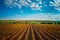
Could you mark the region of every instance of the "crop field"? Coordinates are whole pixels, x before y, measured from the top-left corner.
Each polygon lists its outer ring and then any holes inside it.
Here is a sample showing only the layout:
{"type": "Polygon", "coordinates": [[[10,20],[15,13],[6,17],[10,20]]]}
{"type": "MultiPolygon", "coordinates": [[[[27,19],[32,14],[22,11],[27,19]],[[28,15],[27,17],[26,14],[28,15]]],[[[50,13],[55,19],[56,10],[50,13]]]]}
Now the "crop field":
{"type": "Polygon", "coordinates": [[[60,40],[60,25],[50,24],[0,24],[0,40],[60,40]]]}

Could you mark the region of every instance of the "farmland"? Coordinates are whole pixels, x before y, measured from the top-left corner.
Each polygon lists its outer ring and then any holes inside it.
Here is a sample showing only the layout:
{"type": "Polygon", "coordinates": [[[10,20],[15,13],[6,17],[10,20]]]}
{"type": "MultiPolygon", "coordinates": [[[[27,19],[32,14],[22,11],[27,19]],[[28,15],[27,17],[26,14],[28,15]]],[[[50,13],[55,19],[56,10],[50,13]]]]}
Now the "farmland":
{"type": "Polygon", "coordinates": [[[5,21],[0,21],[0,40],[60,40],[60,25],[58,23],[57,25],[58,21],[57,23],[55,22],[51,23],[53,22],[45,22],[44,20],[44,23],[38,22],[38,23],[34,21],[35,22],[31,21],[27,21],[29,22],[24,21],[18,22],[20,21],[7,21],[9,22],[5,21]],[[45,23],[46,23],[46,24],[45,25],[45,23]]]}

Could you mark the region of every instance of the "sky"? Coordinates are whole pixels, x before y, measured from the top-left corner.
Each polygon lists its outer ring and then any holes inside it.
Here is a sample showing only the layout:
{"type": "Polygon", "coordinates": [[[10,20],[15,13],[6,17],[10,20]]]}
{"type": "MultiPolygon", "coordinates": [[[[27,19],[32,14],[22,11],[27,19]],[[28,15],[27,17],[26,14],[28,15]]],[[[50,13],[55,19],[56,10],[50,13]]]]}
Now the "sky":
{"type": "Polygon", "coordinates": [[[0,0],[0,20],[47,20],[56,21],[60,21],[60,0],[0,0]]]}

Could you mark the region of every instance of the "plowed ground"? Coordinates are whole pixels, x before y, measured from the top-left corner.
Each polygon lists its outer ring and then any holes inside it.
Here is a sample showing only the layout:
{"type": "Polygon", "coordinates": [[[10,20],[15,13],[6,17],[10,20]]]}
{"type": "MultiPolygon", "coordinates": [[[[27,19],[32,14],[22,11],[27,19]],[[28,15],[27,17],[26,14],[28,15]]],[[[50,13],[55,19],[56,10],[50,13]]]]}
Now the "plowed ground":
{"type": "Polygon", "coordinates": [[[46,24],[0,24],[0,40],[60,40],[60,25],[46,24]]]}

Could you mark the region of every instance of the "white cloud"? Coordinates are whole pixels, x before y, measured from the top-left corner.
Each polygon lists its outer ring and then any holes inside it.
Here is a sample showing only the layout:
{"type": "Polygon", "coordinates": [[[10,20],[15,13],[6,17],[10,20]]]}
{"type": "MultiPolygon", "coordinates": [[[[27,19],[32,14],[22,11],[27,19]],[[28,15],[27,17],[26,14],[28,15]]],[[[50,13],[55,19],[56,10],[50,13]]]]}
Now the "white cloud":
{"type": "Polygon", "coordinates": [[[24,0],[19,0],[19,3],[23,6],[29,6],[29,3],[24,0]]]}
{"type": "Polygon", "coordinates": [[[14,2],[13,6],[15,7],[19,7],[17,8],[21,9],[21,4],[14,2]]]}
{"type": "Polygon", "coordinates": [[[60,14],[56,14],[58,15],[52,15],[51,18],[53,20],[60,20],[60,14]]]}
{"type": "Polygon", "coordinates": [[[17,3],[15,1],[13,6],[15,6],[15,7],[19,4],[17,3]]]}
{"type": "Polygon", "coordinates": [[[36,14],[35,14],[24,16],[22,20],[48,20],[55,21],[60,20],[60,14],[54,15],[49,14],[51,13],[47,14],[40,13],[36,14]]]}
{"type": "Polygon", "coordinates": [[[42,4],[41,0],[39,3],[40,4],[42,4]]]}
{"type": "Polygon", "coordinates": [[[42,7],[37,4],[33,2],[31,5],[31,8],[34,10],[40,10],[41,8],[42,7]]]}
{"type": "Polygon", "coordinates": [[[8,6],[12,6],[13,4],[13,0],[5,0],[5,2],[4,3],[8,6]]]}
{"type": "Polygon", "coordinates": [[[60,11],[60,0],[54,0],[54,2],[50,2],[50,6],[54,6],[56,10],[60,11]]]}
{"type": "MultiPolygon", "coordinates": [[[[20,9],[23,7],[21,6],[29,7],[33,10],[41,10],[42,6],[42,0],[35,0],[37,1],[36,2],[31,2],[33,1],[31,0],[5,0],[5,2],[4,2],[6,6],[11,8],[14,7],[18,7],[20,9]],[[38,1],[38,3],[35,3],[37,2],[38,1]]],[[[50,6],[54,6],[55,9],[59,11],[60,11],[60,0],[54,0],[54,2],[50,1],[50,6]]],[[[44,2],[44,6],[47,6],[46,2],[44,2]]]]}
{"type": "Polygon", "coordinates": [[[24,0],[18,0],[20,1],[16,0],[5,0],[5,2],[4,2],[7,7],[11,7],[9,6],[14,7],[22,8],[21,7],[21,6],[25,6],[29,4],[24,0]],[[19,2],[20,2],[20,3],[19,4],[19,2]]]}
{"type": "Polygon", "coordinates": [[[4,4],[5,2],[6,6],[13,8],[11,7],[18,7],[20,9],[23,7],[21,6],[29,7],[33,10],[37,10],[41,9],[42,6],[39,6],[39,4],[40,3],[41,4],[40,0],[39,2],[39,3],[37,3],[33,2],[30,0],[5,0],[4,4]],[[28,3],[29,2],[31,3],[28,3]]]}
{"type": "Polygon", "coordinates": [[[54,4],[52,1],[49,3],[54,4]]]}
{"type": "Polygon", "coordinates": [[[18,3],[18,8],[22,9],[21,8],[21,5],[19,4],[18,3]]]}
{"type": "MultiPolygon", "coordinates": [[[[14,20],[12,19],[17,20],[47,20],[56,21],[60,20],[60,14],[53,15],[50,13],[46,14],[42,13],[35,13],[37,14],[32,14],[25,16],[27,15],[23,15],[23,16],[18,14],[14,14],[14,17],[13,15],[11,16],[5,17],[1,19],[7,19],[14,20]]],[[[21,12],[23,12],[22,9],[21,12]]]]}
{"type": "Polygon", "coordinates": [[[60,2],[60,0],[54,0],[54,1],[58,6],[60,2]]]}
{"type": "Polygon", "coordinates": [[[36,5],[37,4],[33,3],[32,2],[31,7],[35,7],[36,5]]]}

